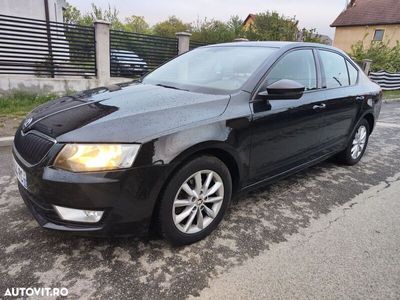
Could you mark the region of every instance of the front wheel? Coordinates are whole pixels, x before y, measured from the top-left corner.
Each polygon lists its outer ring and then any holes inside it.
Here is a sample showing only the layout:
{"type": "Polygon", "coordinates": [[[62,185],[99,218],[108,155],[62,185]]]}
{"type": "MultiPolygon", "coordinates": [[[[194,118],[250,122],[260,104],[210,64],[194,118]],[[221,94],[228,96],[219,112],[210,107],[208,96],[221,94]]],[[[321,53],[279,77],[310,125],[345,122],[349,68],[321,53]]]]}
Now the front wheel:
{"type": "Polygon", "coordinates": [[[190,244],[202,239],[211,233],[218,225],[222,219],[229,204],[231,198],[232,188],[232,182],[229,170],[224,163],[215,157],[209,156],[201,156],[189,162],[178,170],[171,179],[167,185],[161,200],[158,213],[158,218],[159,230],[163,237],[172,243],[178,245],[190,244]]]}
{"type": "Polygon", "coordinates": [[[339,160],[343,163],[350,165],[354,165],[359,162],[363,155],[366,149],[368,143],[370,131],[369,124],[366,119],[362,119],[358,125],[346,149],[338,155],[339,160]]]}

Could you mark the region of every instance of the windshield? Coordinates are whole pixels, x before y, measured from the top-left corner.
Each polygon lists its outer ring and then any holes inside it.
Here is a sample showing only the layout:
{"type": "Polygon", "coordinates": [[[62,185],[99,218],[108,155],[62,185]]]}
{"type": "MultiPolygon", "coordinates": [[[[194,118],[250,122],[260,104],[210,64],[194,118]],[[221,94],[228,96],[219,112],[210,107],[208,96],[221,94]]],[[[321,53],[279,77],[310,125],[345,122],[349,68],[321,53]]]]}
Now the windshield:
{"type": "Polygon", "coordinates": [[[176,58],[157,69],[148,75],[143,79],[143,83],[159,85],[193,91],[200,91],[205,89],[218,90],[230,92],[241,88],[251,75],[271,54],[277,50],[276,48],[258,47],[222,46],[220,47],[211,47],[199,48],[189,52],[176,58]]]}

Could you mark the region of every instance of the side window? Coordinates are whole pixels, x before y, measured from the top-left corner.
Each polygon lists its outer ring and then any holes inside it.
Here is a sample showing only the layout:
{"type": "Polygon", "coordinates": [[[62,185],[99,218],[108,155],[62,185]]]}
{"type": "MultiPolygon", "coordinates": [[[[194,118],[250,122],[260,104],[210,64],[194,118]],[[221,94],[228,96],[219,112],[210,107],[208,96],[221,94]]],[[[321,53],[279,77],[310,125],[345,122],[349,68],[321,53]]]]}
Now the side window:
{"type": "Polygon", "coordinates": [[[349,78],[347,70],[346,62],[345,58],[340,55],[333,52],[321,50],[319,52],[323,65],[325,73],[326,83],[326,88],[333,88],[347,86],[349,85],[349,78]]]}
{"type": "Polygon", "coordinates": [[[273,68],[267,77],[267,85],[271,84],[282,79],[288,79],[296,81],[302,84],[306,87],[306,91],[307,90],[317,89],[317,75],[314,57],[312,50],[296,50],[285,55],[273,68]]]}
{"type": "Polygon", "coordinates": [[[356,84],[358,77],[358,70],[348,61],[346,61],[347,63],[349,74],[350,81],[350,85],[352,85],[356,84]]]}

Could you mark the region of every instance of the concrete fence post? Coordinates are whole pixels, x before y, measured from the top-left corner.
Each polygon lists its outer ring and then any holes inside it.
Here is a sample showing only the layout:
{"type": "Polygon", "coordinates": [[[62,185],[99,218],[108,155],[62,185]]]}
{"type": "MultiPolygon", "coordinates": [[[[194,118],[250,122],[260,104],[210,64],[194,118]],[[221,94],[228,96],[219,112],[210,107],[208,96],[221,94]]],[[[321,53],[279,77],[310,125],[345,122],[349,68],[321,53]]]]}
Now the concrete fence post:
{"type": "Polygon", "coordinates": [[[363,69],[366,75],[369,75],[371,68],[372,60],[368,59],[363,59],[365,60],[362,60],[363,69]]]}
{"type": "Polygon", "coordinates": [[[109,83],[110,79],[110,23],[102,20],[98,20],[94,22],[95,37],[96,57],[96,62],[97,78],[101,86],[109,83]]]}
{"type": "Polygon", "coordinates": [[[188,51],[189,51],[191,33],[185,32],[179,32],[175,34],[178,39],[178,55],[182,54],[188,51]]]}
{"type": "Polygon", "coordinates": [[[250,41],[248,39],[244,38],[236,38],[235,37],[234,42],[245,42],[250,41]]]}

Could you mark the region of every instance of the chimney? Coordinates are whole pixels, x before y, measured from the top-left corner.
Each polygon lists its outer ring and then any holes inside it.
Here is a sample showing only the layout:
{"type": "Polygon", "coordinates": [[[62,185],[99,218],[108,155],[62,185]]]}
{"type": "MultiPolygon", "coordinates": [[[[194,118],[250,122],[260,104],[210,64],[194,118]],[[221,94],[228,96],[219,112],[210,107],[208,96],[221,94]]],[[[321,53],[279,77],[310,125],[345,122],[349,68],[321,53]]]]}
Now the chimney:
{"type": "Polygon", "coordinates": [[[347,8],[353,7],[355,4],[356,0],[350,0],[347,6],[347,8]]]}

